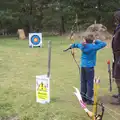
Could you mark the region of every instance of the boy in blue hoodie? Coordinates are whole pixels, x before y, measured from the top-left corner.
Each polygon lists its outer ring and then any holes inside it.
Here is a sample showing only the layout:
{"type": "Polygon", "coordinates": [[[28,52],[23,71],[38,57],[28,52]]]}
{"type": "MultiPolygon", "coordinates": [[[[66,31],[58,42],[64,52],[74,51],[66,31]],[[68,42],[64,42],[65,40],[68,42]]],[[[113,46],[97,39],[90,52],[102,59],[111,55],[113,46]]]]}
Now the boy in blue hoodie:
{"type": "Polygon", "coordinates": [[[100,40],[94,40],[94,35],[92,34],[88,34],[83,43],[75,43],[70,46],[67,50],[74,48],[77,48],[81,50],[82,51],[81,60],[80,59],[81,63],[80,65],[81,69],[81,94],[83,101],[90,105],[91,104],[93,103],[92,99],[93,95],[93,91],[94,79],[94,68],[96,65],[96,55],[97,51],[105,47],[106,45],[106,43],[100,40]]]}

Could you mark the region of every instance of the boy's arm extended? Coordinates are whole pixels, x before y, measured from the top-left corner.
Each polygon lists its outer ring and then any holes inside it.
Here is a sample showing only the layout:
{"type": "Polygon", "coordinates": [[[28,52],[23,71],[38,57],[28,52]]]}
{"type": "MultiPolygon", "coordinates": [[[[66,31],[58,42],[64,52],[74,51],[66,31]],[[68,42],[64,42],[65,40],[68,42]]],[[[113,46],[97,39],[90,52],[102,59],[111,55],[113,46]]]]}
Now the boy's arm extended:
{"type": "Polygon", "coordinates": [[[67,50],[74,48],[78,48],[80,49],[84,48],[84,45],[80,43],[75,43],[73,44],[68,48],[62,51],[65,51],[63,52],[69,51],[67,50]]]}
{"type": "Polygon", "coordinates": [[[96,40],[95,43],[94,48],[92,49],[97,50],[99,50],[103,48],[107,45],[106,42],[104,42],[100,40],[96,40]]]}
{"type": "Polygon", "coordinates": [[[83,44],[79,43],[75,43],[71,45],[71,48],[76,48],[83,49],[84,48],[83,44]]]}

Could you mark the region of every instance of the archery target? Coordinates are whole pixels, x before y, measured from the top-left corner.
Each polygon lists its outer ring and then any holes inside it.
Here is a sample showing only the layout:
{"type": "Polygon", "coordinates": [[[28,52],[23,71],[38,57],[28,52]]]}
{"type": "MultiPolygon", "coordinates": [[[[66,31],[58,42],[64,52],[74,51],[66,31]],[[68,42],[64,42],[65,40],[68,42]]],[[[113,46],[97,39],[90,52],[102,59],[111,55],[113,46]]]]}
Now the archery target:
{"type": "Polygon", "coordinates": [[[36,46],[40,46],[41,48],[42,44],[42,33],[29,33],[29,46],[33,46],[31,47],[36,46]]]}

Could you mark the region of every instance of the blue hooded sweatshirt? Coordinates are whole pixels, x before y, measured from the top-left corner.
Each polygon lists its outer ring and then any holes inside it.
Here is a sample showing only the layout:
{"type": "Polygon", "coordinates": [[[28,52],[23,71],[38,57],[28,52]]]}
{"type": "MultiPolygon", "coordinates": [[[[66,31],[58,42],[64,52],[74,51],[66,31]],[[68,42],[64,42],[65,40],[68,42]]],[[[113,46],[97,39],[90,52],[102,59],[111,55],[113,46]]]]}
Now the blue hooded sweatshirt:
{"type": "Polygon", "coordinates": [[[84,45],[80,43],[76,43],[71,45],[71,48],[79,48],[82,52],[81,58],[81,62],[80,66],[83,67],[92,67],[96,66],[96,55],[97,51],[103,48],[107,45],[106,43],[100,40],[96,40],[95,43],[88,43],[84,45]]]}

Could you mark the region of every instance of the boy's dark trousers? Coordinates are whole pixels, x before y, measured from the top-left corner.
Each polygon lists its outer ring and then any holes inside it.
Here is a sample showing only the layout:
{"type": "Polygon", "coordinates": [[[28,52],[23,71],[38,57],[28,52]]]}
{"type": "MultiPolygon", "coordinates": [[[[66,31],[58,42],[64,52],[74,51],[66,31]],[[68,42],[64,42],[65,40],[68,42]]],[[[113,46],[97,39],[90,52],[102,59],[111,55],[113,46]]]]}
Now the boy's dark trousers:
{"type": "Polygon", "coordinates": [[[81,93],[83,101],[85,102],[89,101],[90,103],[92,101],[93,93],[94,79],[94,67],[88,67],[90,68],[86,67],[81,67],[81,93]]]}

